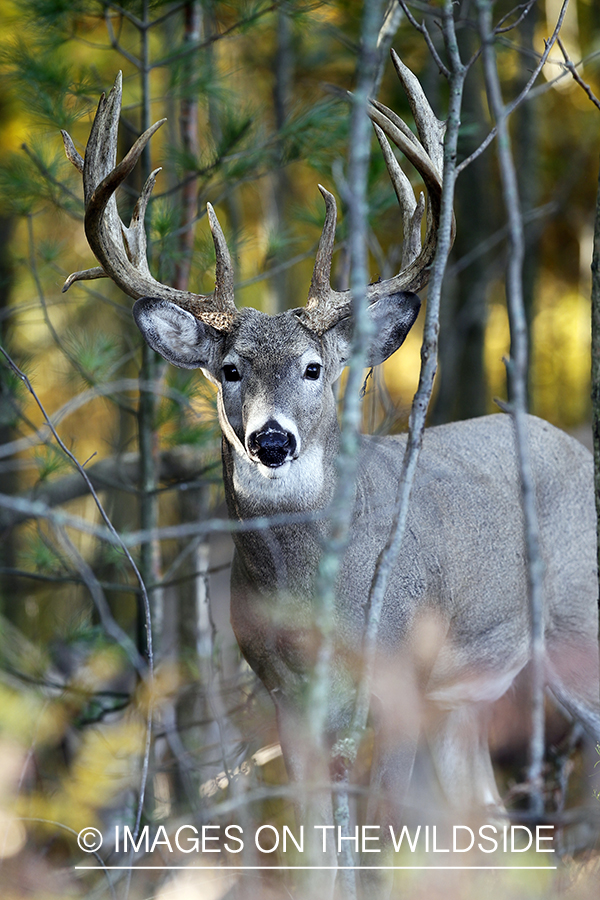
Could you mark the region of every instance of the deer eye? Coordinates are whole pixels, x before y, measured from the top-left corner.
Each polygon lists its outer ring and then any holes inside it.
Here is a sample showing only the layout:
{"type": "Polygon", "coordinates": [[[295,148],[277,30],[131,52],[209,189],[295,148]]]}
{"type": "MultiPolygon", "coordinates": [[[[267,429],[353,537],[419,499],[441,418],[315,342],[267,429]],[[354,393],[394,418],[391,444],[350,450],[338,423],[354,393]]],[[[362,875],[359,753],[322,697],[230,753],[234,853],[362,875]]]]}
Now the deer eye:
{"type": "Polygon", "coordinates": [[[231,382],[241,381],[241,376],[239,372],[235,366],[230,364],[231,365],[223,365],[222,371],[226,382],[231,382]]]}
{"type": "Polygon", "coordinates": [[[311,380],[318,380],[320,376],[321,370],[321,365],[317,363],[314,363],[307,365],[304,375],[304,378],[311,380]]]}

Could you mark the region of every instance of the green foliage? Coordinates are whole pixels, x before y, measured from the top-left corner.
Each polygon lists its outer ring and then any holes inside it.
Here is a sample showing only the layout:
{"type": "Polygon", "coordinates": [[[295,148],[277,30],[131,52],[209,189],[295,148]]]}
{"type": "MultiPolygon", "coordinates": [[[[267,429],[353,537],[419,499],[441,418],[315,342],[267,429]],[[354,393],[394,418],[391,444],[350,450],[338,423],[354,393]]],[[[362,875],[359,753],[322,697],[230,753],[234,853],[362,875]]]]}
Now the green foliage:
{"type": "Polygon", "coordinates": [[[58,575],[63,574],[67,571],[67,567],[61,554],[42,531],[38,531],[30,535],[22,550],[22,560],[25,567],[31,566],[34,572],[49,575],[58,575]]]}
{"type": "Polygon", "coordinates": [[[64,157],[58,150],[57,145],[52,146],[38,137],[32,137],[28,143],[22,145],[21,150],[8,156],[0,162],[0,189],[2,206],[5,212],[18,216],[27,216],[38,211],[46,204],[65,211],[78,218],[81,214],[81,203],[78,197],[74,196],[64,182],[64,177],[66,169],[64,157]]]}
{"type": "MultiPolygon", "coordinates": [[[[0,367],[0,427],[11,429],[17,426],[22,417],[26,394],[26,390],[21,379],[10,369],[3,364],[0,367]]],[[[5,363],[3,359],[0,359],[1,363],[5,363]]]]}
{"type": "Polygon", "coordinates": [[[154,242],[160,242],[162,251],[162,246],[170,239],[178,224],[178,211],[174,203],[165,198],[156,201],[152,206],[151,229],[151,237],[154,242]]]}
{"type": "Polygon", "coordinates": [[[264,254],[263,266],[267,268],[278,259],[292,251],[299,245],[299,239],[291,229],[279,228],[269,230],[266,236],[266,244],[264,254]]]}
{"type": "Polygon", "coordinates": [[[36,245],[36,253],[44,264],[56,264],[61,258],[65,251],[65,243],[52,237],[39,240],[36,245]]]}
{"type": "Polygon", "coordinates": [[[348,134],[348,105],[338,100],[324,99],[309,105],[300,105],[292,111],[279,136],[282,143],[284,164],[301,160],[322,174],[324,168],[330,168],[333,160],[340,157],[340,148],[346,145],[348,134]]]}
{"type": "MultiPolygon", "coordinates": [[[[130,571],[129,563],[122,548],[113,544],[103,542],[98,545],[97,552],[98,567],[102,570],[111,570],[122,576],[126,576],[130,571]]],[[[126,535],[128,530],[127,528],[122,528],[121,533],[126,535]]]]}
{"type": "Polygon", "coordinates": [[[77,375],[90,387],[101,384],[113,375],[123,350],[116,338],[109,334],[94,332],[84,328],[76,330],[70,330],[64,340],[65,345],[77,364],[77,375]]]}
{"type": "Polygon", "coordinates": [[[20,11],[28,26],[45,35],[47,40],[57,43],[69,38],[76,27],[77,22],[83,16],[92,14],[98,16],[107,4],[101,0],[20,0],[20,11]]]}
{"type": "Polygon", "coordinates": [[[39,481],[42,482],[50,478],[57,473],[62,473],[70,468],[70,463],[65,457],[61,450],[53,445],[46,445],[37,452],[34,457],[36,461],[39,481]]]}
{"type": "Polygon", "coordinates": [[[169,447],[188,444],[198,447],[216,448],[219,431],[216,409],[216,396],[197,372],[171,368],[166,375],[165,396],[158,408],[156,418],[156,429],[162,433],[165,445],[169,447]]]}
{"type": "MultiPolygon", "coordinates": [[[[40,126],[69,130],[87,109],[77,102],[81,96],[89,96],[92,90],[92,83],[85,71],[75,74],[73,65],[64,57],[64,47],[48,47],[41,41],[33,43],[20,36],[13,45],[4,49],[1,60],[8,69],[16,90],[32,116],[40,126]]],[[[36,32],[43,36],[43,31],[37,27],[36,32]]]]}

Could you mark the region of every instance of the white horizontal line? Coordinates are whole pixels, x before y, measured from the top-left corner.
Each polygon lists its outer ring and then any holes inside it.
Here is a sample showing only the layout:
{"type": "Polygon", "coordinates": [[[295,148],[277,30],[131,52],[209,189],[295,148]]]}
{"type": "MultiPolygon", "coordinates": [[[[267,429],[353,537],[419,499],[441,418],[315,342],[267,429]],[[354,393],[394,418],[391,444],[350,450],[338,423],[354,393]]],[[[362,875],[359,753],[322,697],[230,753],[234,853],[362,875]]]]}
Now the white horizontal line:
{"type": "Polygon", "coordinates": [[[155,866],[88,866],[78,865],[73,868],[80,870],[159,870],[210,870],[214,871],[235,870],[263,870],[267,871],[278,870],[336,870],[341,869],[362,870],[494,870],[556,870],[558,866],[243,866],[155,866]]]}

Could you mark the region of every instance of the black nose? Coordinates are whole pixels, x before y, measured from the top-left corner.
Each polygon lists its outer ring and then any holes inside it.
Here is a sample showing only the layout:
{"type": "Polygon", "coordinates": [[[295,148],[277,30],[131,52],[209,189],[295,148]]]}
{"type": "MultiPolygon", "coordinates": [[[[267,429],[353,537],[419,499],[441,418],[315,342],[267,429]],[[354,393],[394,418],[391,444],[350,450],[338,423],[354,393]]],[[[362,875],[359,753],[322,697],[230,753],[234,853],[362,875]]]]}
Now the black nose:
{"type": "Polygon", "coordinates": [[[257,456],[263,465],[274,468],[280,466],[296,452],[296,441],[293,434],[283,430],[275,420],[269,420],[262,429],[254,432],[248,437],[248,448],[253,455],[257,456]]]}

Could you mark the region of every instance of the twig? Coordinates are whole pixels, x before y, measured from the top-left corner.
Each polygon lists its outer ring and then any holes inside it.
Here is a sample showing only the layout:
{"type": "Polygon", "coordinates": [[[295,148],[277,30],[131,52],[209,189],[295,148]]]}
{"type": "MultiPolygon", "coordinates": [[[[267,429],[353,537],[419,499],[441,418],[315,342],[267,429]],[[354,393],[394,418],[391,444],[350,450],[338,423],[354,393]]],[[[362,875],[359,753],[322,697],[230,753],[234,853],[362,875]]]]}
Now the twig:
{"type": "MultiPolygon", "coordinates": [[[[44,290],[39,275],[35,253],[35,244],[32,217],[30,213],[27,218],[30,269],[35,283],[44,320],[52,338],[57,347],[84,381],[90,382],[90,377],[78,360],[70,350],[55,329],[49,314],[44,290]]],[[[111,397],[117,407],[126,411],[131,411],[117,397],[111,397]]]]}
{"type": "MultiPolygon", "coordinates": [[[[117,13],[119,17],[127,19],[138,31],[142,31],[151,26],[146,22],[145,22],[125,8],[111,0],[104,0],[105,6],[108,9],[112,9],[117,13]]],[[[168,13],[172,13],[170,9],[168,13]]]]}
{"type": "Polygon", "coordinates": [[[117,544],[123,551],[138,581],[146,607],[146,624],[149,634],[148,674],[152,678],[153,666],[153,660],[151,630],[148,601],[145,586],[136,564],[123,540],[114,527],[99,498],[87,472],[64,443],[55,428],[28,377],[17,365],[5,349],[0,344],[0,352],[4,357],[13,373],[21,380],[34,400],[55,440],[63,452],[71,461],[83,479],[109,532],[117,544]]]}
{"type": "Polygon", "coordinates": [[[524,252],[524,238],[517,179],[508,129],[509,108],[503,103],[493,41],[492,22],[492,5],[490,0],[476,0],[479,17],[479,27],[483,48],[484,69],[488,101],[496,122],[498,141],[497,145],[503,197],[508,223],[508,237],[506,289],[511,337],[511,356],[507,364],[511,397],[511,413],[513,417],[521,482],[527,553],[531,632],[531,704],[532,730],[528,779],[531,786],[531,803],[534,813],[542,814],[544,809],[542,772],[544,755],[544,661],[543,570],[533,477],[527,431],[527,410],[526,387],[528,354],[526,321],[523,298],[522,271],[524,252]]]}
{"type": "Polygon", "coordinates": [[[89,565],[83,558],[69,537],[63,525],[54,525],[54,531],[63,549],[72,561],[74,566],[79,571],[82,581],[86,585],[96,607],[103,627],[108,635],[114,639],[125,651],[138,674],[143,677],[145,673],[145,664],[133,642],[114,619],[99,582],[95,574],[89,565]]]}
{"type": "MultiPolygon", "coordinates": [[[[198,181],[198,172],[188,170],[181,181],[180,224],[178,231],[178,252],[176,260],[173,286],[180,291],[188,288],[195,237],[195,225],[197,221],[198,201],[197,191],[198,181]]],[[[199,99],[197,95],[190,96],[186,95],[181,99],[179,119],[181,143],[185,158],[194,160],[199,157],[200,147],[198,137],[198,109],[199,99]]],[[[190,0],[184,6],[184,45],[197,44],[202,33],[203,13],[199,0],[190,0]]],[[[196,76],[197,62],[196,57],[186,58],[184,73],[185,82],[192,84],[196,76]]]]}
{"type": "MultiPolygon", "coordinates": [[[[82,585],[86,582],[80,577],[73,574],[57,575],[39,572],[33,572],[14,567],[0,566],[0,575],[9,575],[14,577],[40,581],[45,583],[72,584],[82,585]]],[[[158,586],[163,588],[181,585],[200,577],[213,575],[227,570],[231,567],[231,562],[226,562],[213,566],[174,578],[162,579],[158,586]]],[[[103,592],[139,593],[139,587],[128,583],[120,582],[97,581],[103,592]]],[[[148,589],[154,586],[148,584],[148,589]]],[[[191,543],[197,543],[196,539],[191,543]]]]}
{"type": "MultiPolygon", "coordinates": [[[[46,181],[52,184],[58,188],[81,207],[81,199],[64,184],[53,175],[37,154],[32,151],[26,143],[22,143],[21,148],[34,164],[46,181]]],[[[59,207],[72,218],[80,222],[84,219],[81,213],[77,213],[66,206],[59,207]]]]}
{"type": "Polygon", "coordinates": [[[422,34],[425,40],[430,53],[440,72],[446,79],[450,78],[450,71],[439,55],[435,46],[430,36],[424,20],[420,25],[411,12],[405,0],[398,0],[408,20],[415,30],[422,34]]]}
{"type": "MultiPolygon", "coordinates": [[[[563,0],[556,26],[550,38],[545,41],[545,49],[525,86],[519,94],[511,103],[506,106],[506,113],[509,117],[515,110],[525,100],[548,58],[551,49],[558,37],[566,12],[569,0],[563,0]]],[[[485,151],[497,134],[497,125],[489,133],[476,150],[459,164],[456,171],[457,176],[469,165],[485,151]]]]}
{"type": "MultiPolygon", "coordinates": [[[[57,575],[44,572],[36,572],[14,567],[0,566],[0,575],[7,575],[17,578],[28,579],[45,583],[85,585],[84,579],[74,574],[57,575]]],[[[140,591],[138,587],[124,583],[97,581],[104,592],[111,592],[136,593],[140,591]]]]}
{"type": "Polygon", "coordinates": [[[596,96],[589,85],[585,82],[583,80],[577,71],[576,66],[569,57],[563,44],[559,36],[557,41],[563,55],[565,63],[565,66],[571,74],[573,78],[580,86],[594,105],[600,110],[600,101],[596,96]]]}
{"type": "Polygon", "coordinates": [[[493,33],[497,35],[506,33],[517,28],[528,14],[531,9],[538,0],[527,0],[529,1],[516,7],[501,18],[494,28],[493,33]],[[513,15],[515,11],[521,9],[522,11],[518,18],[510,25],[502,28],[504,22],[513,15]]]}
{"type": "Polygon", "coordinates": [[[0,350],[14,374],[21,380],[34,400],[57,443],[63,452],[71,461],[84,480],[100,514],[109,532],[125,555],[139,583],[144,613],[147,641],[146,672],[150,686],[146,724],[146,737],[140,786],[140,793],[136,823],[136,837],[138,832],[145,795],[148,775],[153,713],[152,700],[152,687],[154,660],[152,641],[152,626],[149,599],[143,579],[131,554],[113,525],[98,496],[87,473],[73,454],[66,446],[55,429],[29,379],[16,364],[1,345],[0,350]]]}
{"type": "Polygon", "coordinates": [[[221,32],[213,34],[208,38],[202,41],[188,45],[185,49],[168,57],[164,57],[151,65],[151,69],[159,68],[168,66],[183,59],[189,55],[200,51],[220,40],[228,36],[232,33],[252,23],[266,14],[275,10],[282,4],[283,0],[279,0],[245,18],[239,20],[221,32]]]}
{"type": "MultiPolygon", "coordinates": [[[[24,822],[35,822],[48,825],[52,825],[62,829],[77,838],[78,832],[66,825],[57,821],[40,817],[33,817],[25,816],[18,819],[24,822]]],[[[110,876],[103,859],[98,852],[94,850],[92,854],[98,862],[100,867],[104,872],[112,898],[116,900],[116,896],[110,876]]]]}
{"type": "Polygon", "coordinates": [[[318,521],[326,517],[324,511],[301,513],[284,513],[239,521],[219,518],[148,530],[142,530],[115,536],[113,531],[94,524],[83,518],[51,508],[45,503],[17,496],[0,493],[0,506],[21,513],[25,513],[27,518],[42,518],[57,524],[71,527],[83,533],[92,535],[109,544],[117,547],[126,546],[131,548],[152,540],[168,540],[221,532],[229,533],[240,532],[265,531],[279,525],[291,525],[318,521]]]}
{"type": "Polygon", "coordinates": [[[110,41],[112,48],[132,64],[135,68],[139,70],[142,64],[141,60],[130,53],[122,47],[114,31],[110,14],[107,7],[105,14],[105,22],[110,41]]]}
{"type": "Polygon", "coordinates": [[[161,24],[169,18],[182,10],[186,5],[187,0],[183,0],[182,2],[169,6],[167,12],[151,20],[148,25],[149,28],[153,28],[161,24]]]}
{"type": "Polygon", "coordinates": [[[422,445],[426,416],[432,393],[437,363],[439,312],[442,284],[452,241],[454,192],[456,177],[455,165],[463,87],[467,69],[461,60],[456,39],[452,0],[444,0],[442,15],[442,29],[449,60],[451,77],[450,102],[444,146],[443,182],[437,251],[434,260],[428,290],[428,298],[423,343],[421,354],[422,362],[418,388],[414,398],[410,418],[409,433],[402,468],[394,515],[387,542],[378,559],[370,590],[367,626],[363,646],[364,667],[351,728],[351,740],[356,747],[358,737],[364,729],[368,713],[374,665],[377,633],[386,590],[390,575],[401,546],[406,526],[410,494],[422,445]]]}
{"type": "MultiPolygon", "coordinates": [[[[56,427],[63,418],[72,414],[91,401],[100,397],[109,396],[118,391],[136,391],[140,388],[155,391],[156,394],[183,402],[181,393],[163,384],[158,385],[154,382],[148,382],[138,379],[123,378],[117,381],[95,386],[88,390],[82,392],[67,402],[54,413],[49,420],[49,424],[41,426],[29,437],[20,438],[0,446],[0,460],[9,457],[24,450],[30,449],[40,443],[47,443],[48,436],[47,429],[52,433],[52,426],[56,427]]],[[[123,407],[129,411],[129,407],[123,407]]]]}
{"type": "MultiPolygon", "coordinates": [[[[349,235],[349,248],[351,260],[350,283],[354,320],[353,341],[341,419],[340,448],[336,464],[337,479],[334,497],[330,509],[330,530],[327,544],[320,561],[315,594],[314,619],[320,638],[307,705],[311,713],[310,726],[315,747],[322,747],[329,702],[335,629],[336,580],[343,551],[347,546],[356,480],[358,455],[358,437],[361,420],[360,390],[365,358],[372,331],[372,325],[367,311],[366,288],[368,280],[367,243],[367,182],[371,134],[366,109],[377,76],[378,64],[377,40],[382,20],[382,0],[365,0],[363,7],[362,40],[352,112],[348,180],[339,187],[346,199],[350,226],[349,235]]],[[[333,796],[334,818],[345,836],[349,835],[350,819],[346,772],[341,779],[344,788],[333,796]]],[[[353,871],[344,869],[339,874],[345,897],[351,900],[356,897],[356,883],[353,871]]],[[[341,858],[342,866],[353,866],[353,857],[350,841],[346,840],[341,858]]]]}
{"type": "MultiPolygon", "coordinates": [[[[448,276],[453,277],[467,268],[479,258],[484,255],[504,241],[508,232],[508,226],[504,225],[478,244],[474,248],[448,267],[448,276]]],[[[543,205],[530,210],[523,214],[523,225],[530,225],[556,215],[560,209],[560,203],[555,199],[543,205]]]]}

